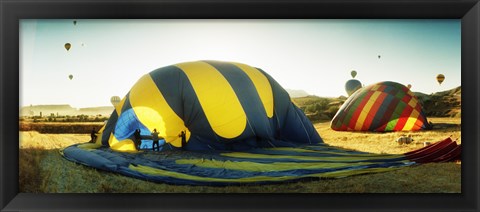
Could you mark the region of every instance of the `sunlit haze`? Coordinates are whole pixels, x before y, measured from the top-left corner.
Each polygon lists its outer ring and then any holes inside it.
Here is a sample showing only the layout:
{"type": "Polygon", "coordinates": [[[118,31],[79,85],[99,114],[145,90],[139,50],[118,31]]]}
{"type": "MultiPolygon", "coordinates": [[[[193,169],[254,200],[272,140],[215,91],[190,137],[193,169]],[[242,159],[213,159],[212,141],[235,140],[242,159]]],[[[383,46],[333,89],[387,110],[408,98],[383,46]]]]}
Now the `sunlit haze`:
{"type": "Polygon", "coordinates": [[[141,76],[155,69],[182,62],[202,60],[234,61],[260,68],[269,74],[286,89],[303,90],[312,95],[327,97],[347,96],[344,83],[351,78],[350,72],[355,69],[358,73],[355,78],[365,85],[383,81],[393,81],[412,86],[411,90],[428,94],[461,86],[461,20],[272,20],[75,20],[43,20],[24,19],[20,21],[20,106],[47,104],[68,104],[78,108],[110,105],[110,96],[124,96],[141,76]],[[436,79],[436,74],[445,74],[445,80],[440,86],[436,79]],[[65,48],[65,43],[72,44],[68,52],[65,48]]]}

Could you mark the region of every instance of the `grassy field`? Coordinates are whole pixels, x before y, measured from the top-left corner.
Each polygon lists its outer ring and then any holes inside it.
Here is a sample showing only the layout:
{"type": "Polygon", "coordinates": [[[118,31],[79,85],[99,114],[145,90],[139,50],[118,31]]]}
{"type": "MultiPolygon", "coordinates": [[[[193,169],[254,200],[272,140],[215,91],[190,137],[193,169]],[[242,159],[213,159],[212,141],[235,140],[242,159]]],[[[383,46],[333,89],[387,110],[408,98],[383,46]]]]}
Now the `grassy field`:
{"type": "MultiPolygon", "coordinates": [[[[91,168],[68,161],[58,153],[59,148],[65,147],[75,143],[87,142],[90,138],[88,134],[44,134],[33,131],[21,131],[19,144],[20,192],[33,193],[171,193],[461,193],[461,163],[457,162],[425,164],[402,168],[383,173],[363,175],[337,179],[328,179],[308,180],[291,183],[258,186],[254,185],[242,186],[213,187],[203,186],[180,186],[149,182],[91,168]]],[[[416,132],[371,133],[349,132],[337,132],[330,129],[328,122],[314,123],[315,127],[326,143],[344,148],[376,153],[402,153],[423,147],[423,142],[436,142],[450,136],[460,144],[461,140],[460,118],[428,118],[435,124],[433,130],[416,132]],[[406,145],[399,145],[393,141],[401,135],[410,135],[415,139],[414,143],[406,145]]]]}
{"type": "Polygon", "coordinates": [[[90,133],[93,127],[97,129],[95,130],[99,130],[104,124],[103,122],[40,122],[20,121],[19,126],[19,131],[34,131],[46,134],[69,134],[67,133],[77,134],[90,133]]]}

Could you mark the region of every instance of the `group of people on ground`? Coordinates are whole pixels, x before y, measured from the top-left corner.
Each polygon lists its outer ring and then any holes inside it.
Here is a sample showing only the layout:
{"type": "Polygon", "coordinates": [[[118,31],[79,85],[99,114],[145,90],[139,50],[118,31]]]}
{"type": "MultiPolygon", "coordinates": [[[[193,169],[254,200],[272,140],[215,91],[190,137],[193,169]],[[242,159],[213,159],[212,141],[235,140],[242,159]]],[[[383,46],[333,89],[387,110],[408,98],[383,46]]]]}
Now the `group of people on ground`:
{"type": "MultiPolygon", "coordinates": [[[[152,146],[152,150],[155,151],[159,151],[160,149],[159,142],[160,138],[163,139],[164,139],[163,137],[159,137],[159,132],[155,129],[151,132],[153,142],[152,146]]],[[[135,146],[139,151],[141,144],[141,131],[140,129],[136,129],[134,133],[134,140],[135,146]]]]}
{"type": "MultiPolygon", "coordinates": [[[[159,136],[159,133],[155,127],[151,134],[153,143],[152,144],[152,151],[160,151],[160,147],[159,142],[160,139],[164,139],[163,137],[159,136]]],[[[141,133],[140,129],[136,129],[134,135],[135,141],[135,145],[138,151],[139,148],[140,150],[141,140],[141,133]]],[[[182,139],[182,146],[183,148],[186,144],[186,135],[185,131],[182,131],[179,135],[182,139]]]]}
{"type": "MultiPolygon", "coordinates": [[[[151,134],[153,142],[152,147],[152,151],[160,151],[159,141],[160,139],[164,139],[163,137],[159,136],[159,132],[158,132],[155,127],[151,134]]],[[[136,129],[134,133],[134,144],[137,150],[139,150],[141,146],[141,131],[140,129],[136,129]]],[[[93,128],[90,135],[91,135],[91,143],[95,143],[97,138],[97,132],[94,126],[93,128]]],[[[178,136],[182,138],[182,148],[185,147],[186,143],[186,135],[185,131],[181,131],[181,132],[178,136]]]]}

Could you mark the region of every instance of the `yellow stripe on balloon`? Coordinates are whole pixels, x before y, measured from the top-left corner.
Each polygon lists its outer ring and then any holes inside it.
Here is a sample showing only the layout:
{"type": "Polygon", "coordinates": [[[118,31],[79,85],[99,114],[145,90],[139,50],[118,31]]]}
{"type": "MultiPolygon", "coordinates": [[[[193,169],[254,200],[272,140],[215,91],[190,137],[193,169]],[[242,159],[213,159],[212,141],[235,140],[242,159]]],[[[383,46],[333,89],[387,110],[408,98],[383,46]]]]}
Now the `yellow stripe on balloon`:
{"type": "Polygon", "coordinates": [[[408,105],[412,107],[413,108],[415,108],[417,104],[417,102],[418,102],[416,98],[412,97],[408,103],[408,105]]]}
{"type": "Polygon", "coordinates": [[[379,91],[375,91],[371,96],[362,110],[360,115],[358,119],[357,120],[355,127],[355,130],[362,130],[362,127],[369,112],[371,108],[374,104],[378,97],[382,92],[379,91]]]}
{"type": "Polygon", "coordinates": [[[402,130],[405,131],[411,130],[414,126],[414,125],[418,119],[420,115],[420,114],[417,110],[413,109],[415,110],[412,110],[412,112],[409,116],[407,121],[402,130]]]}
{"type": "Polygon", "coordinates": [[[408,90],[407,93],[409,96],[415,96],[415,94],[410,90],[408,90]]]}
{"type": "Polygon", "coordinates": [[[375,85],[371,88],[372,91],[376,91],[382,86],[380,85],[375,85]]]}
{"type": "Polygon", "coordinates": [[[269,118],[273,118],[273,109],[274,105],[273,94],[271,86],[266,76],[257,69],[252,67],[245,64],[237,63],[232,63],[241,69],[246,73],[253,83],[256,89],[264,107],[266,113],[269,118]]]}
{"type": "MultiPolygon", "coordinates": [[[[260,163],[245,161],[225,161],[202,159],[180,159],[175,161],[177,164],[192,165],[205,168],[219,168],[223,169],[243,171],[255,172],[261,172],[266,170],[271,171],[284,171],[302,169],[319,169],[342,168],[351,167],[353,163],[325,162],[307,162],[303,163],[297,162],[284,162],[264,163],[260,163]]],[[[371,165],[375,163],[369,162],[359,162],[354,165],[361,166],[371,165]]]]}
{"type": "MultiPolygon", "coordinates": [[[[288,151],[297,152],[318,153],[336,155],[346,155],[350,156],[352,155],[351,153],[339,152],[332,149],[333,150],[324,149],[326,150],[319,150],[303,149],[295,147],[277,147],[273,148],[263,148],[266,150],[273,151],[271,152],[280,151],[288,151]]],[[[363,153],[361,154],[357,154],[354,156],[359,157],[380,157],[391,156],[391,154],[387,154],[369,153],[363,153]]]]}
{"type": "Polygon", "coordinates": [[[246,126],[246,115],[232,87],[231,86],[221,73],[212,66],[204,62],[190,62],[174,65],[182,69],[187,76],[197,96],[203,110],[210,125],[216,134],[225,138],[234,138],[240,135],[244,130],[246,126]]]}
{"type": "Polygon", "coordinates": [[[133,152],[137,151],[132,140],[128,139],[120,141],[116,139],[116,138],[111,132],[109,140],[109,145],[112,150],[114,150],[124,152],[133,152]]]}
{"type": "Polygon", "coordinates": [[[187,180],[203,182],[224,182],[237,183],[255,183],[260,181],[275,182],[296,179],[308,177],[315,177],[336,178],[368,173],[376,173],[395,170],[399,168],[388,167],[386,168],[377,168],[346,170],[330,171],[332,172],[310,174],[301,176],[279,176],[277,177],[260,175],[252,177],[238,178],[221,178],[207,177],[188,174],[177,172],[170,171],[162,169],[139,165],[134,166],[129,164],[129,169],[148,175],[166,177],[170,177],[187,180]]]}
{"type": "Polygon", "coordinates": [[[355,162],[361,160],[377,159],[375,160],[384,159],[394,159],[402,157],[398,155],[385,155],[373,156],[369,158],[368,157],[356,156],[356,155],[340,157],[336,156],[321,157],[311,156],[286,155],[275,155],[263,154],[259,154],[244,152],[231,152],[227,153],[221,153],[220,155],[228,157],[242,158],[247,159],[293,159],[307,161],[328,161],[351,162],[355,162]]]}
{"type": "Polygon", "coordinates": [[[186,130],[187,132],[187,140],[191,134],[184,125],[183,121],[173,110],[168,104],[149,74],[146,74],[136,83],[130,91],[129,100],[130,98],[130,103],[139,121],[151,131],[155,129],[159,132],[159,136],[163,137],[167,143],[169,143],[177,147],[181,147],[181,138],[178,136],[181,131],[186,130]]]}

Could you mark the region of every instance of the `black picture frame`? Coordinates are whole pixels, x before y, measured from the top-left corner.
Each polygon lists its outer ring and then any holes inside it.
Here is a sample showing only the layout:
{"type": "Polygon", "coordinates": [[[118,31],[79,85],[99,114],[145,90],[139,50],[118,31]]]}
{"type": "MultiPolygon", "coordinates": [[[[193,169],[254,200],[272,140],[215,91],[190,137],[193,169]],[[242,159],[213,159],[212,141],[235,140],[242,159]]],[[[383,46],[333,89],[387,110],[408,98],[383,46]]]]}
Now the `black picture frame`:
{"type": "Polygon", "coordinates": [[[1,41],[0,106],[0,210],[5,211],[176,211],[210,211],[214,210],[229,211],[247,210],[252,211],[277,211],[281,210],[302,211],[312,210],[335,211],[479,211],[479,132],[479,100],[480,64],[480,4],[478,0],[421,0],[417,1],[401,0],[299,0],[261,0],[257,1],[245,0],[143,0],[139,1],[127,0],[114,1],[110,0],[89,1],[85,0],[37,0],[0,0],[1,23],[0,28],[1,41]],[[339,19],[461,19],[462,43],[461,59],[462,77],[462,188],[461,194],[44,194],[18,193],[18,134],[19,78],[19,19],[58,19],[56,18],[77,19],[87,18],[96,19],[131,19],[170,18],[191,19],[219,18],[264,19],[339,19]]]}

